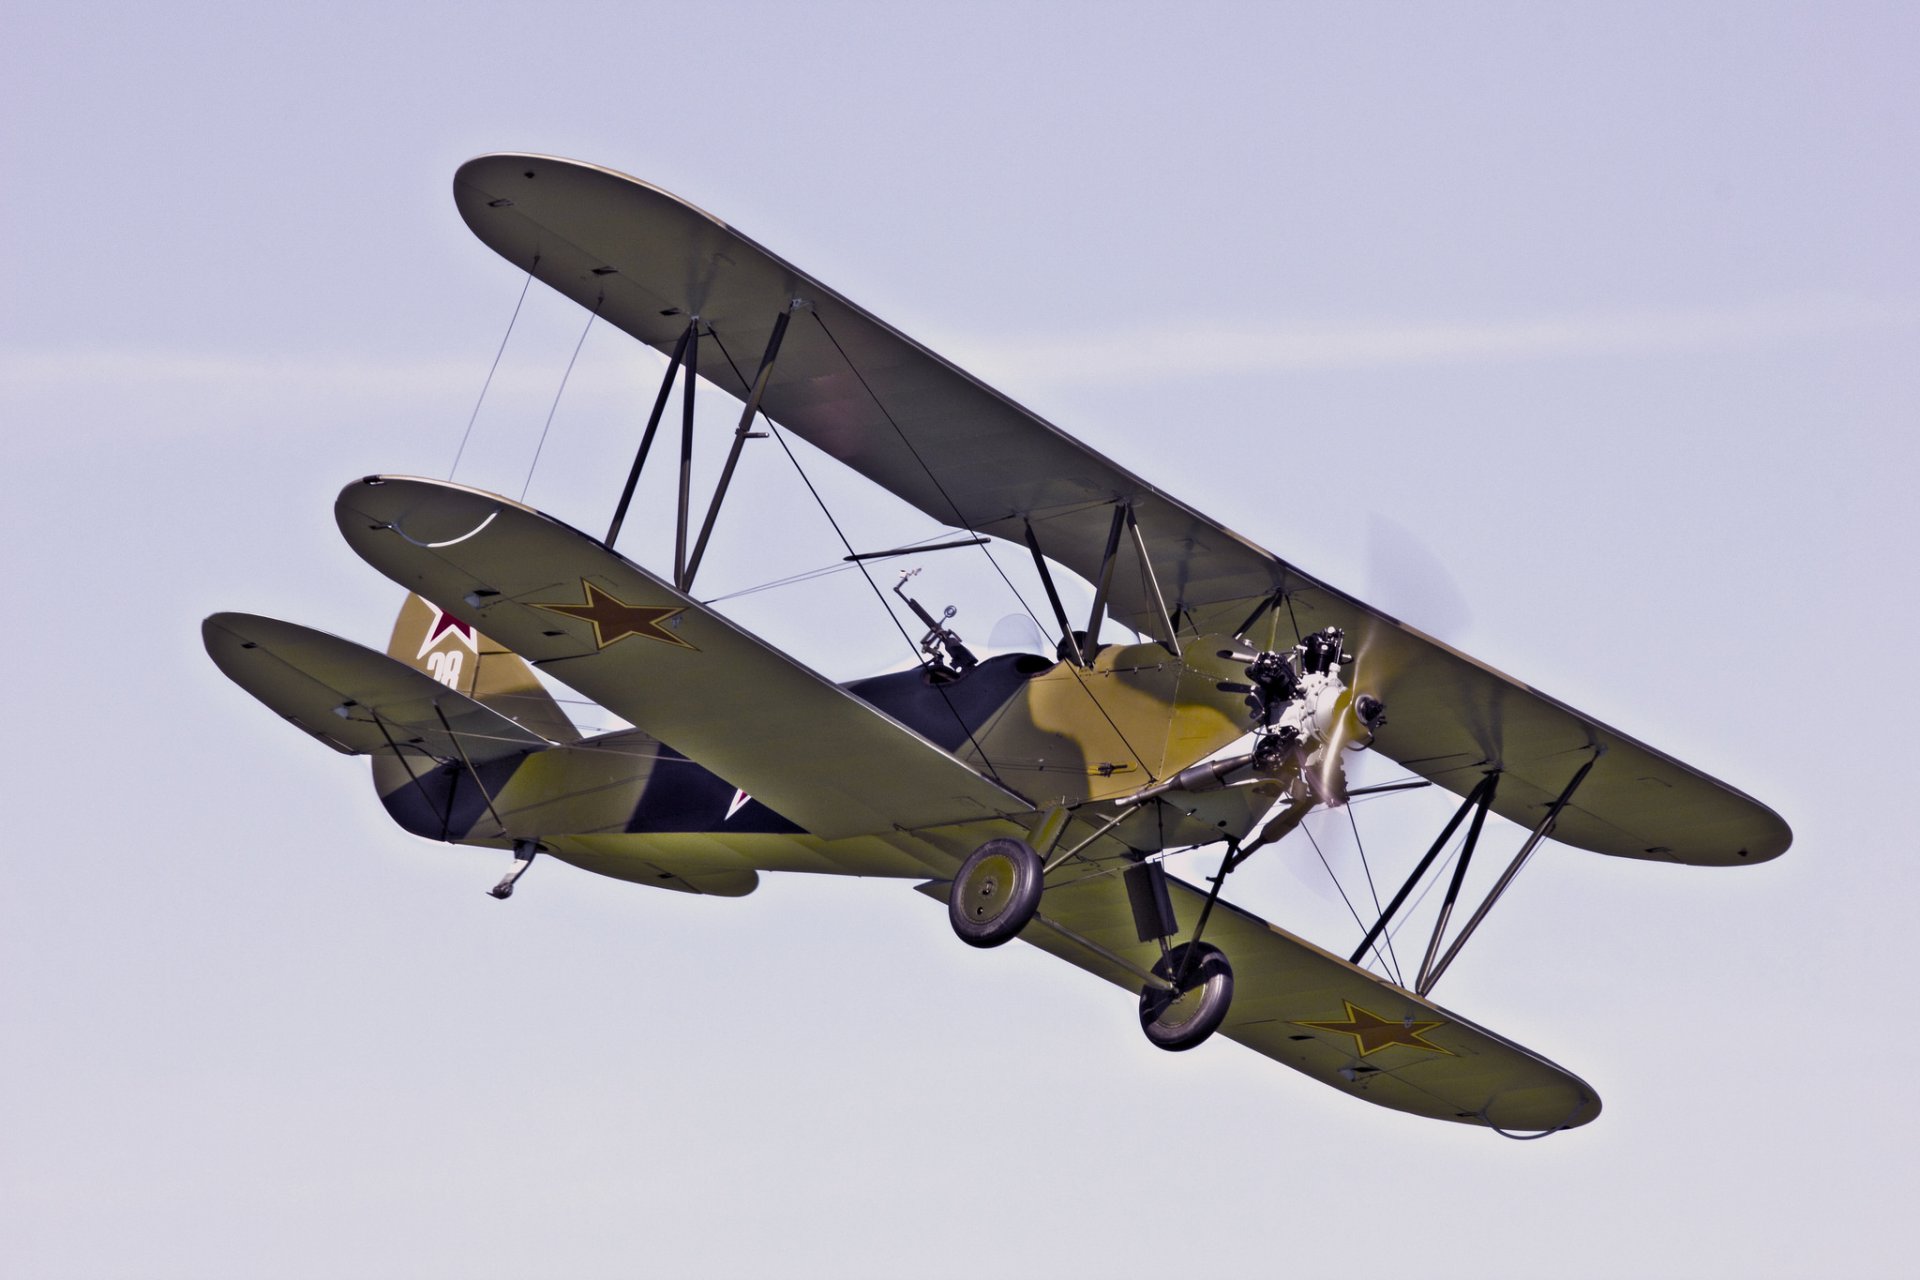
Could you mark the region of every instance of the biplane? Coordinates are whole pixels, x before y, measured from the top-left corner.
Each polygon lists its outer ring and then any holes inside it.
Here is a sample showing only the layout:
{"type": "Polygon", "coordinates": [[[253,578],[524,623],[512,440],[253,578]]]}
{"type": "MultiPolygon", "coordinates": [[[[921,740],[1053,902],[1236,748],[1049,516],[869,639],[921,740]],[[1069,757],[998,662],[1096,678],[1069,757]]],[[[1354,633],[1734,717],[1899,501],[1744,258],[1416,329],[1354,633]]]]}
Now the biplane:
{"type": "Polygon", "coordinates": [[[522,271],[667,357],[666,371],[607,534],[598,537],[513,499],[446,481],[371,474],[344,487],[334,513],[350,548],[407,592],[385,654],[293,623],[227,612],[205,620],[204,644],[224,674],[335,751],[370,757],[379,800],[407,832],[511,854],[501,899],[540,854],[610,877],[694,894],[745,895],[766,871],[896,877],[945,902],[953,933],[976,948],[1020,939],[1128,990],[1151,1043],[1179,1052],[1219,1034],[1360,1100],[1527,1137],[1586,1124],[1601,1110],[1597,1092],[1569,1071],[1431,1001],[1433,987],[1543,840],[1611,856],[1710,867],[1762,863],[1788,849],[1789,827],[1764,805],[1320,581],[1106,459],[697,207],[607,168],[542,156],[501,153],[465,163],[453,181],[458,211],[480,240],[522,271]],[[837,685],[698,598],[694,583],[745,446],[771,432],[798,437],[953,531],[954,546],[1005,544],[1044,584],[1052,650],[975,655],[950,624],[895,585],[922,635],[910,668],[837,685]],[[1333,953],[1231,904],[1222,892],[1236,868],[1319,811],[1396,787],[1439,787],[1459,804],[1351,956],[1333,953]],[[650,570],[614,549],[638,482],[680,382],[676,538],[650,570]],[[1362,964],[1420,883],[1434,890],[1452,870],[1413,981],[1397,982],[1362,964]],[[695,390],[702,381],[742,406],[712,497],[700,511],[690,486],[695,390]],[[1490,817],[1519,832],[1518,848],[1476,906],[1460,899],[1490,817]],[[566,686],[633,727],[583,735],[540,677],[566,686]],[[1218,871],[1198,885],[1167,873],[1168,855],[1202,846],[1219,852],[1218,871]],[[1348,780],[1363,751],[1397,763],[1405,780],[1366,788],[1348,780]],[[1093,592],[1090,617],[1068,616],[1062,576],[1093,592]]]}

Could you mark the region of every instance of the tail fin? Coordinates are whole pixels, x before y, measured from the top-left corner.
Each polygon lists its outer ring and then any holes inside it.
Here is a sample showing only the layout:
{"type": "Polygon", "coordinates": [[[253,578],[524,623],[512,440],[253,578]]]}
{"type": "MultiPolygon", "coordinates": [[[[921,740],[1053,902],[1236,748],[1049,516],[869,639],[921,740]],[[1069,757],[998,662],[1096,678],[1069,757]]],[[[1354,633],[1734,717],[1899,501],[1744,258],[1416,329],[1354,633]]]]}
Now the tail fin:
{"type": "Polygon", "coordinates": [[[390,657],[422,671],[554,742],[575,742],[581,735],[524,659],[416,595],[409,595],[400,610],[387,652],[390,657]]]}

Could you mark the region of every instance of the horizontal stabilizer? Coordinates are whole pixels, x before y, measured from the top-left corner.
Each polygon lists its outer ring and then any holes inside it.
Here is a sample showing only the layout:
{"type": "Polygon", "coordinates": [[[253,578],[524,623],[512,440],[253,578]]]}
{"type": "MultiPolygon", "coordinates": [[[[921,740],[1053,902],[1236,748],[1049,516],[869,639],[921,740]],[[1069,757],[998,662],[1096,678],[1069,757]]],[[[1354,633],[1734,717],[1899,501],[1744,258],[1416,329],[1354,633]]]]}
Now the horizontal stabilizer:
{"type": "Polygon", "coordinates": [[[338,751],[349,754],[395,755],[401,747],[442,760],[468,759],[475,764],[546,747],[547,740],[420,671],[356,643],[297,624],[241,613],[220,613],[203,621],[203,640],[211,658],[229,678],[281,716],[338,751]]]}

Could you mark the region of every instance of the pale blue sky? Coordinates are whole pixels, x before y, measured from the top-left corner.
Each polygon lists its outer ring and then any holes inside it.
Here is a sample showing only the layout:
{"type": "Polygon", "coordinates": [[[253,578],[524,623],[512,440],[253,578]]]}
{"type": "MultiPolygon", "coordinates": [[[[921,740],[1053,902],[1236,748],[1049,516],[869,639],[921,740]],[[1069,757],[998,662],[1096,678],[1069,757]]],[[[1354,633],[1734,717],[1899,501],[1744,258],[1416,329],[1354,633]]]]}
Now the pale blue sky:
{"type": "MultiPolygon", "coordinates": [[[[991,1275],[1403,1271],[1457,1276],[1897,1274],[1915,1185],[1906,925],[1917,891],[1903,739],[1912,718],[1920,272],[1914,12],[1909,5],[777,5],[69,6],[17,0],[1,54],[0,414],[12,462],[3,528],[17,718],[6,760],[14,845],[0,907],[0,1272],[52,1276],[991,1275]],[[372,470],[445,474],[520,284],[454,214],[450,174],[474,153],[539,149],[623,169],[685,196],[1242,534],[1777,807],[1798,837],[1779,863],[1721,874],[1543,852],[1439,988],[1441,1001],[1591,1080],[1607,1109],[1590,1128],[1525,1146],[1356,1104],[1224,1041],[1176,1058],[1144,1044],[1128,997],[1027,948],[969,952],[931,904],[896,883],[775,877],[744,901],[693,900],[541,865],[509,905],[485,897],[501,860],[406,837],[379,813],[360,765],[320,750],[227,684],[199,650],[200,617],[240,608],[383,641],[395,592],[338,541],[329,505],[343,482],[372,470]],[[1370,565],[1370,527],[1422,548],[1400,571],[1370,565]]],[[[659,362],[592,331],[528,497],[589,529],[610,510],[659,362]]],[[[515,494],[583,316],[533,293],[459,476],[515,494]]],[[[898,636],[845,576],[741,603],[750,625],[842,678],[900,660],[898,636]]],[[[743,587],[839,554],[779,459],[750,454],[735,508],[793,512],[776,534],[724,521],[705,584],[743,587]]],[[[1285,845],[1235,877],[1236,900],[1341,951],[1357,932],[1285,845]]],[[[1357,814],[1389,878],[1412,863],[1449,805],[1430,796],[1357,814]]],[[[1013,605],[979,567],[930,560],[924,581],[980,635],[1013,605]]],[[[832,502],[874,543],[927,530],[820,462],[832,502]]],[[[658,495],[624,547],[659,564],[658,495]]]]}

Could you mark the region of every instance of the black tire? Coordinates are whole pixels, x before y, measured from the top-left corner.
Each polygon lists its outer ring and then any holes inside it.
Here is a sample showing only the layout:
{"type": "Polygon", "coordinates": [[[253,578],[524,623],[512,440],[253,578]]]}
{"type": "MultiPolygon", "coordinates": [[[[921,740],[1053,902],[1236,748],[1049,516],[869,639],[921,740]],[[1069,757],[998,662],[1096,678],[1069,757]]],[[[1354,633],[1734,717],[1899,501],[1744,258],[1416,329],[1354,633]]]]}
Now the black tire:
{"type": "Polygon", "coordinates": [[[1222,1025],[1233,996],[1233,974],[1224,952],[1204,942],[1177,946],[1152,967],[1153,975],[1170,982],[1180,970],[1190,945],[1198,948],[1178,994],[1158,986],[1144,987],[1140,999],[1140,1017],[1142,1028],[1150,1042],[1163,1049],[1176,1052],[1191,1049],[1207,1039],[1222,1025]]]}
{"type": "Polygon", "coordinates": [[[1022,840],[1002,837],[985,842],[967,858],[953,880],[949,895],[949,919],[956,934],[969,945],[983,948],[999,946],[1017,936],[1037,911],[1043,887],[1043,864],[1037,853],[1022,840]]]}

